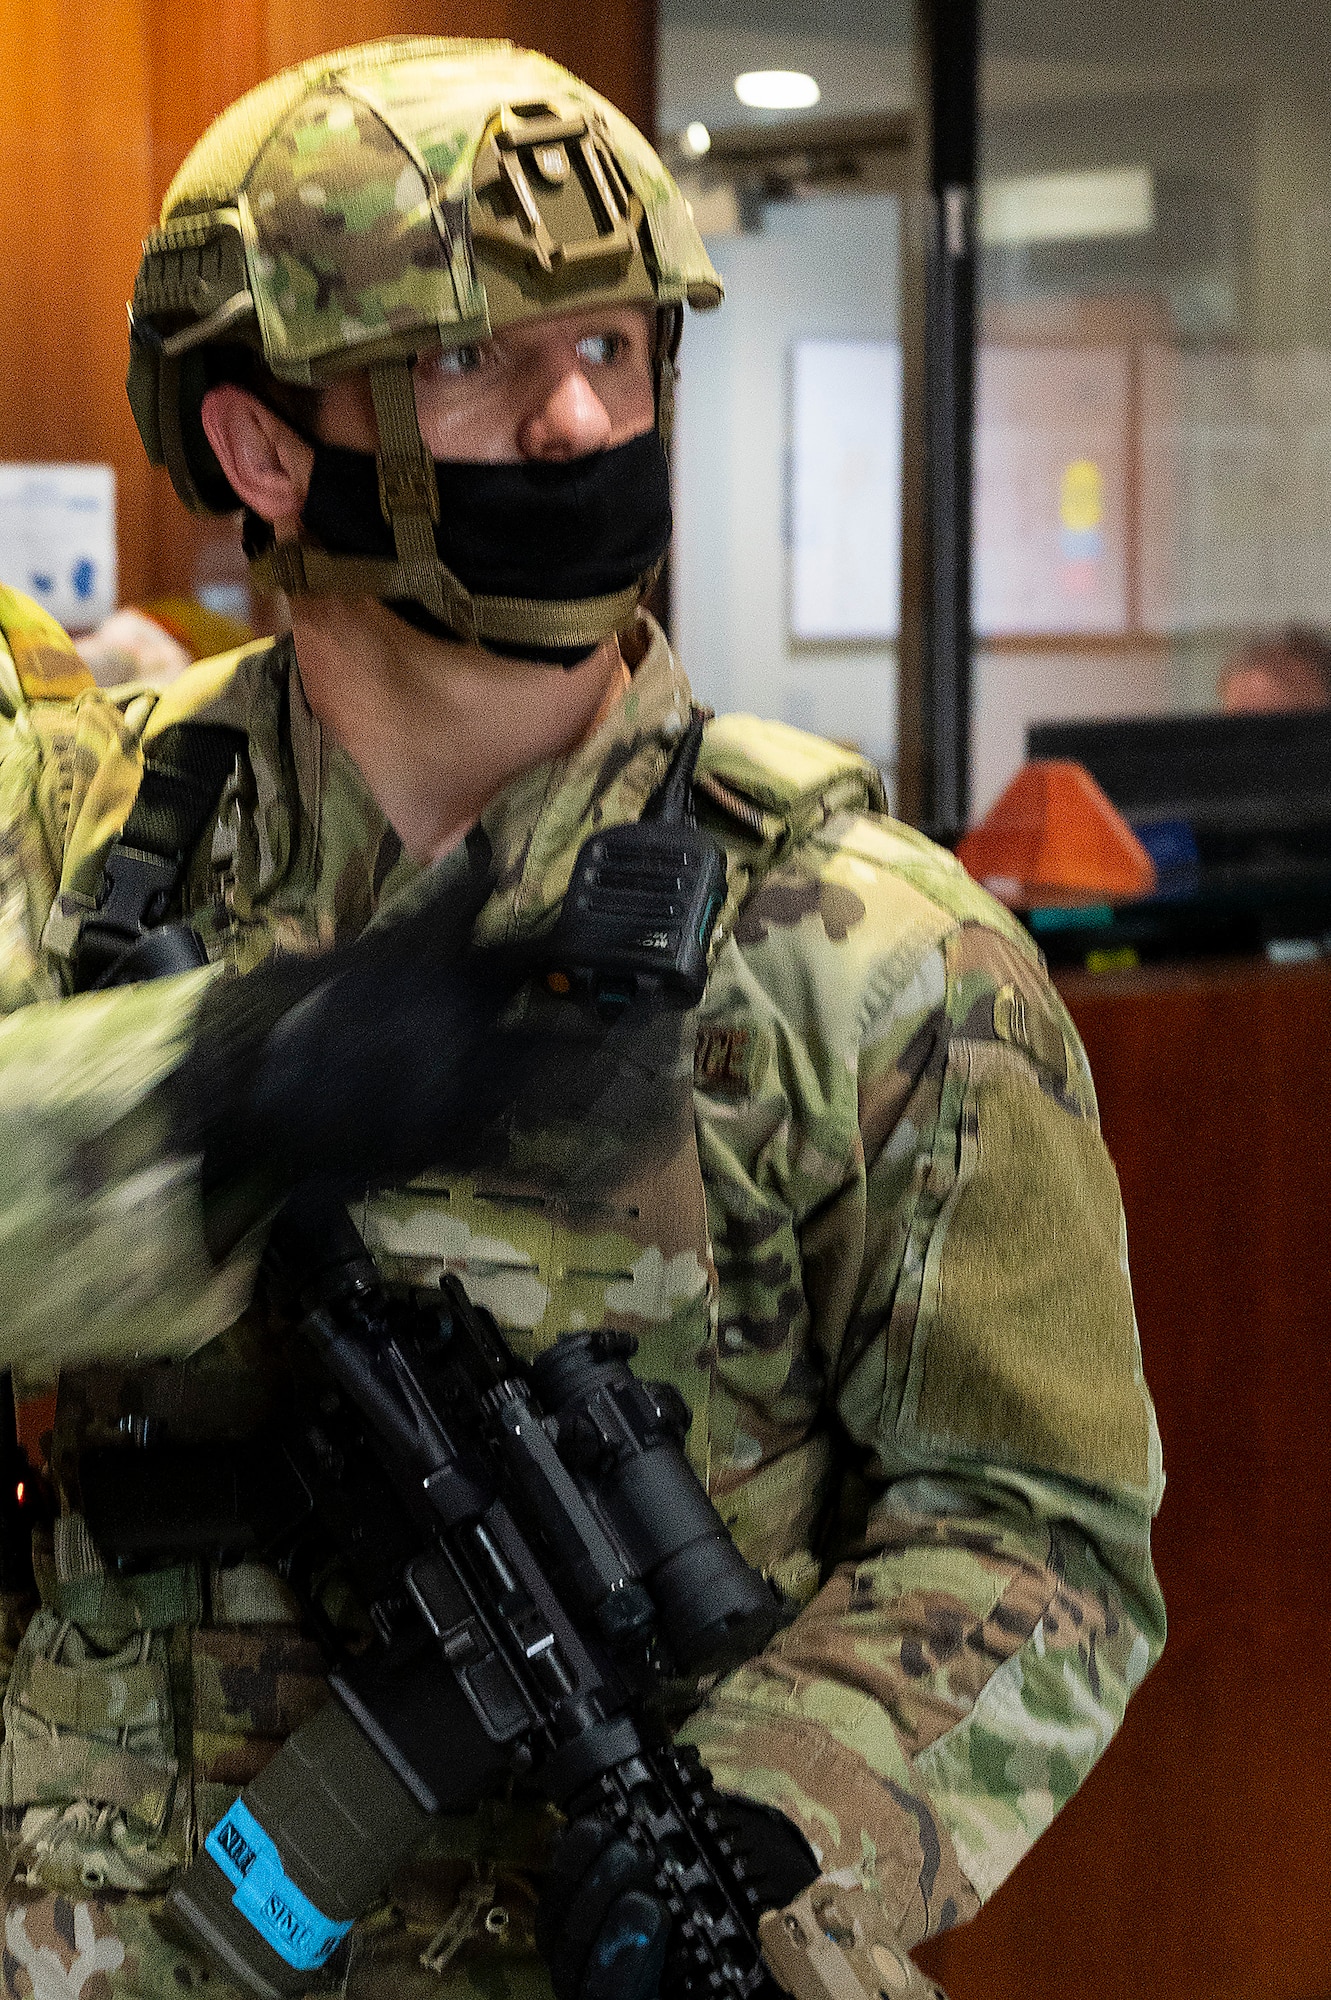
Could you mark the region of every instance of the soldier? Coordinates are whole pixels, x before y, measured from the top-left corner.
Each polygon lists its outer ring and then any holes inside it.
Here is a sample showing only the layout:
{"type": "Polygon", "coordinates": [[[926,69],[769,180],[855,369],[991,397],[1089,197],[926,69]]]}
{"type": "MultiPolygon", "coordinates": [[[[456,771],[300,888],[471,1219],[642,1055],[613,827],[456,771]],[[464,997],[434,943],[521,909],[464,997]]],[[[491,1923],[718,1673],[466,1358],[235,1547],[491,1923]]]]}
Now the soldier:
{"type": "MultiPolygon", "coordinates": [[[[426,1289],[453,1271],[529,1355],[573,1327],[631,1327],[643,1372],[675,1383],[694,1412],[688,1450],[742,1550],[803,1607],[767,1651],[699,1696],[681,1733],[702,1752],[773,1906],[794,1902],[840,1970],[811,1976],[793,1942],[773,1966],[798,1991],[923,1992],[909,1948],[976,1913],[1090,1770],[1164,1640],[1148,1537],[1162,1476],[1133,1317],[1120,1206],[1079,1041],[1024,932],[941,851],[886,817],[878,775],[856,755],[771,722],[727,717],[706,729],[693,798],[728,867],[704,1001],[685,1021],[694,1077],[673,1128],[582,1200],[568,1103],[528,1113],[527,1152],[470,1165],[455,1142],[506,1098],[496,1010],[460,946],[541,948],[588,833],[636,818],[676,756],[694,710],[685,676],[640,603],[670,534],[665,452],[682,309],[718,305],[721,289],[679,193],[644,140],[611,106],[545,58],[499,43],[411,40],[354,49],[289,71],[251,92],[206,133],[173,182],[134,290],[130,396],[145,445],[195,510],[244,509],[254,571],[290,595],[293,633],[191,669],[166,689],[85,687],[57,628],[5,594],[0,1209],[8,1360],[30,1389],[60,1369],[51,1465],[61,1510],[35,1561],[40,1597],[9,1671],[1,1776],[11,1857],[5,1982],[12,1996],[170,1995],[215,1975],[160,1919],[164,1888],[241,1786],[324,1696],[319,1662],[283,1580],[256,1560],[110,1569],[81,1512],[80,1465],[157,1433],[202,1452],[259,1435],[281,1405],[285,1362],[254,1278],[273,1206],[310,1173],[335,1174],[386,1277],[426,1289]],[[127,946],[138,981],[90,991],[127,946]]],[[[348,1992],[644,2000],[672,1992],[668,1934],[606,1829],[512,1799],[445,1826],[351,1941],[348,1992]]]]}

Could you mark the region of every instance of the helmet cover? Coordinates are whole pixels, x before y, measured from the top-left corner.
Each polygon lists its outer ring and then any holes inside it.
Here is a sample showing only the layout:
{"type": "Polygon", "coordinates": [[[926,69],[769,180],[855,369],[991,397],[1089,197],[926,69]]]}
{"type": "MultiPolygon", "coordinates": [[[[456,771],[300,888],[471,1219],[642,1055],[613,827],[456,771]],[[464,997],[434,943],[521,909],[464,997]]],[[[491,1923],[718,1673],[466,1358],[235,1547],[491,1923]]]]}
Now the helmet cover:
{"type": "MultiPolygon", "coordinates": [[[[658,428],[668,437],[680,309],[719,305],[723,290],[681,193],[649,144],[609,102],[547,57],[502,41],[402,38],[341,51],[288,69],[249,92],[212,124],[181,166],[164,199],[159,228],[146,240],[131,310],[130,402],[150,459],[167,465],[179,495],[197,512],[227,512],[239,504],[205,438],[199,412],[206,390],[221,378],[314,386],[344,372],[369,370],[379,431],[379,479],[383,513],[395,533],[396,564],[373,564],[296,544],[262,552],[258,567],[283,588],[414,598],[451,630],[471,639],[550,639],[552,613],[475,598],[439,561],[432,534],[439,507],[434,469],[420,437],[409,371],[423,352],[472,344],[513,323],[603,305],[638,304],[661,313],[656,355],[658,428]]],[[[559,631],[605,635],[624,614],[625,592],[565,608],[559,631]]]]}

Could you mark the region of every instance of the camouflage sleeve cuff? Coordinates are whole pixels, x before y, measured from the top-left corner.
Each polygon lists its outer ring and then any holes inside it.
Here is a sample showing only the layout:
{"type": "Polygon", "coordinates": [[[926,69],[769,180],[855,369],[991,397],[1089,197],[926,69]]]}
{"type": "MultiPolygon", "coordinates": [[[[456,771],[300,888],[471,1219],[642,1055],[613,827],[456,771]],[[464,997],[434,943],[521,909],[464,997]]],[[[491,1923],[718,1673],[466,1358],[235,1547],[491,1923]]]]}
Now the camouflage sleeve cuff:
{"type": "Polygon", "coordinates": [[[840,1566],[810,1606],[758,1657],[724,1680],[681,1731],[698,1749],[720,1788],[777,1808],[793,1820],[812,1847],[825,1877],[871,1892],[893,1939],[906,1948],[973,1915],[1033,1844],[1102,1754],[1164,1639],[1159,1599],[1145,1551],[1121,1552],[1139,1587],[1125,1591],[1091,1543],[1065,1524],[1039,1529],[995,1513],[982,1519],[878,1514],[873,1525],[879,1552],[840,1566]]]}
{"type": "Polygon", "coordinates": [[[922,1939],[969,1919],[979,1907],[979,1899],[962,1871],[951,1840],[919,1786],[882,1709],[866,1700],[861,1721],[875,1748],[864,1756],[812,1718],[756,1713],[743,1699],[729,1699],[724,1688],[680,1731],[681,1739],[695,1744],[721,1791],[776,1807],[794,1822],[814,1852],[823,1876],[844,1888],[863,1888],[879,1911],[885,1934],[908,1949],[922,1939]]]}
{"type": "Polygon", "coordinates": [[[172,1148],[162,1082],[173,1072],[190,1040],[200,1000],[217,974],[211,968],[160,981],[29,1006],[0,1022],[0,1281],[7,1303],[0,1366],[31,1366],[150,1353],[187,1353],[231,1322],[248,1301],[259,1246],[246,1246],[219,1270],[205,1243],[197,1158],[172,1148]]]}

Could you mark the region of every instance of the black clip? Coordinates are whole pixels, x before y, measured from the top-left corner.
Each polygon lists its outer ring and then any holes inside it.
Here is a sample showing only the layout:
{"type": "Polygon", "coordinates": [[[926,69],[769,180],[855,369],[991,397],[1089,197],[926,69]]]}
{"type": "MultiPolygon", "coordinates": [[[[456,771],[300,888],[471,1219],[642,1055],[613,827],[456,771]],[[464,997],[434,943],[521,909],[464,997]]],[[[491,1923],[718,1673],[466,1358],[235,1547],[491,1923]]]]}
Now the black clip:
{"type": "Polygon", "coordinates": [[[116,843],[107,855],[97,910],[83,925],[78,946],[76,988],[80,991],[95,990],[196,969],[210,962],[198,932],[185,923],[165,925],[161,922],[177,886],[181,868],[181,859],[164,857],[116,843]]]}

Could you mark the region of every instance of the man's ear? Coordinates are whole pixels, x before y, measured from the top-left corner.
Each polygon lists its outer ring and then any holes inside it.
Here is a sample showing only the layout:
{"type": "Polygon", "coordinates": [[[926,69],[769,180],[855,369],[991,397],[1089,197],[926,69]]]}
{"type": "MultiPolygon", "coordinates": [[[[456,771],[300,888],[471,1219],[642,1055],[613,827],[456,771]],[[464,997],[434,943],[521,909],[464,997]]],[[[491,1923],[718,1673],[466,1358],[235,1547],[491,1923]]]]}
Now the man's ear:
{"type": "Polygon", "coordinates": [[[313,449],[253,394],[235,384],[221,384],[208,391],[201,405],[201,419],[206,436],[227,479],[243,504],[279,530],[296,531],[313,467],[313,449]]]}

